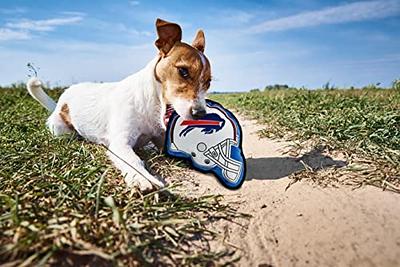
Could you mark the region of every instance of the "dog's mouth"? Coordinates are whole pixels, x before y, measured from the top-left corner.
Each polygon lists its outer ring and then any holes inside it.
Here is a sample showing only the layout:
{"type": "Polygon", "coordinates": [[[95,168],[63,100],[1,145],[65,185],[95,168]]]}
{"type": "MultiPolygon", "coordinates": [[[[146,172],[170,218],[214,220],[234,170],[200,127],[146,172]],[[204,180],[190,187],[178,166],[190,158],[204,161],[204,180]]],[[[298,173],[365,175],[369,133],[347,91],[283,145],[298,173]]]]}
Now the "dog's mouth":
{"type": "Polygon", "coordinates": [[[164,117],[164,123],[167,128],[168,124],[168,123],[171,116],[174,111],[174,109],[172,105],[170,104],[166,104],[166,107],[164,117]]]}

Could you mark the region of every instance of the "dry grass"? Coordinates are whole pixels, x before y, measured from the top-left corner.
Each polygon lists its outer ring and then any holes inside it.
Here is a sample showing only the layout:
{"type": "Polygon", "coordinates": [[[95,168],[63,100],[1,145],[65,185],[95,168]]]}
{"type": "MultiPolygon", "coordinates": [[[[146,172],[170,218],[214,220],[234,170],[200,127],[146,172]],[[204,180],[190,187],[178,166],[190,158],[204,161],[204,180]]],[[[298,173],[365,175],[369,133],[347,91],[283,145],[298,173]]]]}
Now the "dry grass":
{"type": "Polygon", "coordinates": [[[322,147],[330,153],[342,152],[349,164],[347,168],[343,168],[327,176],[321,172],[315,170],[311,170],[296,174],[292,178],[296,180],[308,178],[322,184],[334,183],[337,179],[336,175],[341,176],[340,183],[349,184],[357,187],[367,184],[398,192],[400,192],[400,94],[398,90],[390,89],[338,90],[302,90],[288,89],[286,90],[269,90],[262,92],[253,92],[249,93],[214,95],[213,98],[229,107],[234,108],[266,125],[265,129],[260,132],[260,136],[274,138],[285,138],[298,143],[295,149],[302,150],[318,147],[322,147]]]}

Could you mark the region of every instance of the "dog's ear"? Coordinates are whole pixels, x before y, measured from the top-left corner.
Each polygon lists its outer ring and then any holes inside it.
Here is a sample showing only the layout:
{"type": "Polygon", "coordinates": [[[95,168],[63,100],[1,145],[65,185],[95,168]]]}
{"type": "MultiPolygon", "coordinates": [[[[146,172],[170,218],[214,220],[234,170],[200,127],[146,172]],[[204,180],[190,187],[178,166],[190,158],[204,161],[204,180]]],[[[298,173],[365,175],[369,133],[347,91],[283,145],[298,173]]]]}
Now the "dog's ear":
{"type": "Polygon", "coordinates": [[[182,37],[182,31],[179,25],[174,23],[172,23],[162,20],[158,18],[156,21],[156,28],[157,30],[158,38],[155,42],[155,44],[160,51],[162,56],[168,55],[167,54],[174,45],[177,42],[181,41],[182,37]]]}
{"type": "Polygon", "coordinates": [[[203,31],[202,30],[198,30],[198,31],[195,38],[192,43],[192,46],[196,48],[198,50],[202,52],[204,52],[205,46],[205,36],[203,31]]]}

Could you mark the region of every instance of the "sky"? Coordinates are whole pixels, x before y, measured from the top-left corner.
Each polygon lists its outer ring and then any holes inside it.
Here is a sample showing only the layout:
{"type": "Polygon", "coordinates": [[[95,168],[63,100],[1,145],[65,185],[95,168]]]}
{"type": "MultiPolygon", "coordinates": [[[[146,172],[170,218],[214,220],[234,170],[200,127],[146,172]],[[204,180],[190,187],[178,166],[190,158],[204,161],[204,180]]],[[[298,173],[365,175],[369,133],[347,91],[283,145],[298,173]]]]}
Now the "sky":
{"type": "Polygon", "coordinates": [[[8,85],[15,82],[26,81],[29,73],[26,65],[30,62],[39,68],[38,77],[54,86],[64,86],[85,81],[118,81],[139,70],[157,55],[154,21],[158,18],[178,23],[183,28],[183,41],[191,43],[198,29],[204,29],[206,40],[205,54],[211,62],[213,79],[211,91],[244,91],[272,84],[286,84],[299,87],[318,88],[327,83],[340,87],[359,86],[380,83],[384,86],[390,86],[393,80],[400,78],[400,0],[354,1],[316,1],[312,0],[294,1],[283,0],[247,1],[206,0],[200,1],[155,1],[133,0],[117,1],[91,0],[69,1],[38,0],[34,1],[10,0],[0,0],[0,85],[8,85]]]}

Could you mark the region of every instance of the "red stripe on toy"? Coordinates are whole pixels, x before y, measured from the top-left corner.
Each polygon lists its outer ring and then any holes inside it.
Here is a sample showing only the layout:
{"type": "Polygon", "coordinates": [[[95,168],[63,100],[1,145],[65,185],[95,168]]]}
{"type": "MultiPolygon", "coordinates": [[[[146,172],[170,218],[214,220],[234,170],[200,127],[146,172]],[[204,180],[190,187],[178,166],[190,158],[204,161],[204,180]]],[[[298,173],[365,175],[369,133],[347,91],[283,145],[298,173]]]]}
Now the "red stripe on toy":
{"type": "Polygon", "coordinates": [[[207,120],[185,120],[179,125],[183,126],[190,125],[213,125],[217,126],[221,124],[220,123],[219,121],[207,120]]]}

